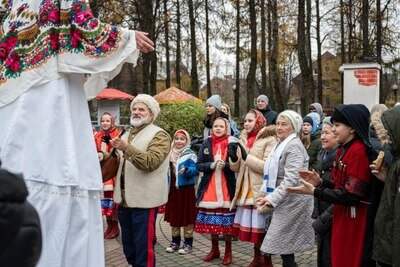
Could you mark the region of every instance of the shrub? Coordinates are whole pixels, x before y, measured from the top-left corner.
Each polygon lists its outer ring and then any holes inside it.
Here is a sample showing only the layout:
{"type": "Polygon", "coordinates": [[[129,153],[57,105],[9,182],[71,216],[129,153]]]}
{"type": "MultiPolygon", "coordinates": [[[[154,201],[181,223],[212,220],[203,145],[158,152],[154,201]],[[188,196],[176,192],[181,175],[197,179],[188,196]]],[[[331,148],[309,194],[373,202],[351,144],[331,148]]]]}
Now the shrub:
{"type": "Polygon", "coordinates": [[[190,135],[192,139],[195,136],[203,135],[204,125],[202,121],[204,117],[205,113],[204,105],[192,102],[182,102],[184,103],[169,104],[165,104],[161,105],[161,110],[155,122],[155,124],[159,126],[169,133],[171,137],[172,137],[176,130],[182,129],[186,130],[190,135]]]}

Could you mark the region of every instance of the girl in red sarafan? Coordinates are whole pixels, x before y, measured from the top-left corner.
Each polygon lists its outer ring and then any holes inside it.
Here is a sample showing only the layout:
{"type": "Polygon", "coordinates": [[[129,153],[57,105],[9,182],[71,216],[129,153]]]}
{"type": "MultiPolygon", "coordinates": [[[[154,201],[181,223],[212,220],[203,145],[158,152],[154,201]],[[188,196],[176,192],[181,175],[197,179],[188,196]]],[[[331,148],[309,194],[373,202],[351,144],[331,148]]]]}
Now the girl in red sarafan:
{"type": "Polygon", "coordinates": [[[205,140],[200,149],[196,165],[199,172],[204,172],[199,185],[197,193],[197,203],[199,210],[194,231],[203,234],[211,234],[212,248],[209,254],[202,259],[208,262],[219,258],[220,254],[218,242],[218,235],[223,235],[225,240],[225,253],[223,261],[223,265],[228,265],[232,263],[231,237],[234,232],[233,225],[235,214],[235,210],[230,210],[231,202],[234,196],[235,190],[235,174],[230,168],[228,160],[228,144],[234,140],[237,144],[237,139],[232,140],[227,133],[229,122],[223,118],[219,117],[214,120],[212,127],[212,135],[205,140]]]}
{"type": "MultiPolygon", "coordinates": [[[[108,227],[104,234],[104,239],[111,239],[117,237],[119,234],[118,220],[117,213],[117,204],[113,200],[113,194],[115,178],[104,182],[103,191],[103,196],[105,196],[101,200],[102,215],[106,216],[107,222],[108,227]]],[[[120,132],[115,125],[115,119],[110,113],[106,112],[102,116],[100,122],[101,126],[101,130],[94,135],[96,145],[98,153],[99,159],[101,161],[105,158],[108,152],[110,152],[113,147],[110,140],[118,136],[120,132]]]]}
{"type": "Polygon", "coordinates": [[[333,165],[331,181],[321,179],[315,171],[300,171],[304,187],[293,187],[286,189],[291,192],[314,195],[318,199],[334,204],[333,209],[331,252],[332,267],[343,267],[376,266],[371,257],[372,241],[371,223],[373,218],[369,209],[370,191],[372,180],[370,173],[369,166],[371,160],[375,154],[370,143],[368,134],[369,120],[370,113],[364,105],[356,104],[344,105],[340,104],[335,109],[331,119],[333,124],[332,131],[339,146],[333,165]]]}

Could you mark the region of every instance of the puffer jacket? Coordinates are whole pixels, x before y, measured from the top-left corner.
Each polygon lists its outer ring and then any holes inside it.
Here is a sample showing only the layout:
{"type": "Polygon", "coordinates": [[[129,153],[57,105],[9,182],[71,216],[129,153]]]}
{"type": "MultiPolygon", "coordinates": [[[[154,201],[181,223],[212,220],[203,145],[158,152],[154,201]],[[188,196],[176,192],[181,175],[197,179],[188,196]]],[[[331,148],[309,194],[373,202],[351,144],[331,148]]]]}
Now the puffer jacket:
{"type": "Polygon", "coordinates": [[[318,155],[322,147],[321,146],[321,141],[320,137],[321,135],[320,131],[316,131],[315,133],[311,134],[310,139],[310,146],[306,149],[309,156],[309,170],[313,170],[313,169],[317,170],[318,168],[318,162],[317,157],[318,159],[318,155]]]}
{"type": "Polygon", "coordinates": [[[388,170],[388,174],[381,199],[380,205],[375,219],[373,256],[378,262],[387,264],[396,267],[400,267],[400,127],[400,105],[384,112],[381,117],[380,121],[375,118],[372,122],[379,138],[383,143],[391,141],[391,152],[393,156],[393,160],[388,170]],[[383,132],[381,126],[385,127],[383,132]]]}
{"type": "Polygon", "coordinates": [[[275,134],[276,128],[274,124],[261,129],[257,135],[252,148],[248,149],[247,146],[247,134],[245,130],[240,134],[239,140],[240,144],[247,150],[248,155],[245,161],[242,159],[240,149],[237,150],[238,159],[236,163],[230,160],[230,167],[232,171],[238,173],[234,198],[231,204],[231,210],[237,205],[256,205],[254,199],[265,196],[265,194],[260,191],[263,181],[263,171],[265,162],[277,142],[275,134]],[[253,198],[245,200],[250,188],[252,189],[253,198]],[[239,199],[240,192],[241,194],[239,199]]]}
{"type": "Polygon", "coordinates": [[[38,214],[31,204],[26,201],[28,191],[22,176],[13,174],[3,169],[0,169],[0,247],[0,266],[5,266],[26,267],[35,266],[40,257],[42,245],[42,241],[40,223],[38,214]]]}

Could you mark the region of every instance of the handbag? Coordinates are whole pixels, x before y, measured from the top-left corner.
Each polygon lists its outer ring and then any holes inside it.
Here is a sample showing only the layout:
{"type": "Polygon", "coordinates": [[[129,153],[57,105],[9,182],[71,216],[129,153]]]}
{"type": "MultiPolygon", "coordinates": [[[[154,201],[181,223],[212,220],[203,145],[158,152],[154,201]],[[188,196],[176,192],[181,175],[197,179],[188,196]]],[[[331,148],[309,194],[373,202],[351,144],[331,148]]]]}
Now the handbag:
{"type": "Polygon", "coordinates": [[[100,162],[102,175],[103,182],[109,181],[109,180],[114,178],[117,174],[120,158],[119,154],[117,153],[115,148],[113,148],[109,157],[106,159],[100,162]]]}

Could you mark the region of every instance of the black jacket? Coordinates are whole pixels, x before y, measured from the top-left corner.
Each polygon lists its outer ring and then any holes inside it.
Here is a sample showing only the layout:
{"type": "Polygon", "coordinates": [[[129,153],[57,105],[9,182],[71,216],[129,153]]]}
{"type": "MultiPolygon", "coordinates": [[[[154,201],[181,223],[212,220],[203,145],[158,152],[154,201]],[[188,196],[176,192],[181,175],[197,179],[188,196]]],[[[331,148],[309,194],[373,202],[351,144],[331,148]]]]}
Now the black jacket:
{"type": "Polygon", "coordinates": [[[257,110],[261,112],[265,118],[267,122],[267,126],[268,125],[276,124],[276,120],[278,116],[278,113],[276,111],[270,110],[272,109],[268,106],[267,105],[266,109],[262,110],[258,109],[257,110]]]}
{"type": "Polygon", "coordinates": [[[42,241],[39,216],[33,206],[26,201],[28,191],[22,176],[13,174],[3,169],[0,169],[0,258],[0,266],[26,267],[35,266],[40,257],[42,246],[42,241]]]}

